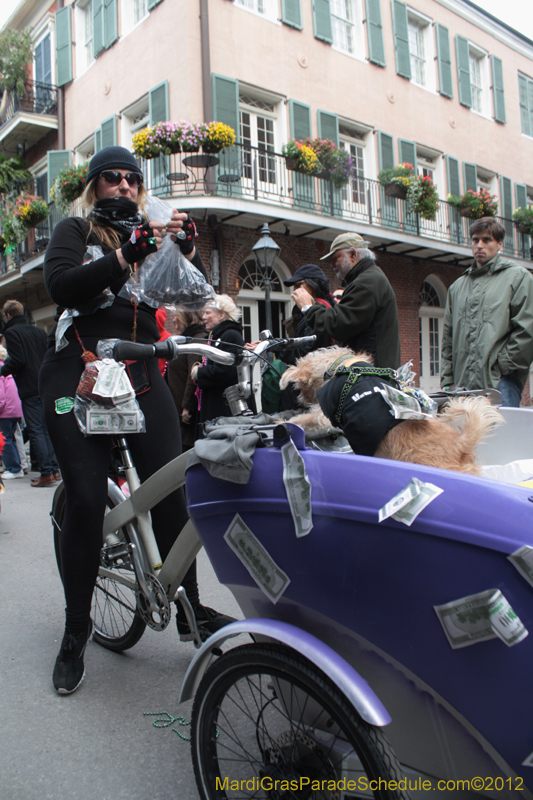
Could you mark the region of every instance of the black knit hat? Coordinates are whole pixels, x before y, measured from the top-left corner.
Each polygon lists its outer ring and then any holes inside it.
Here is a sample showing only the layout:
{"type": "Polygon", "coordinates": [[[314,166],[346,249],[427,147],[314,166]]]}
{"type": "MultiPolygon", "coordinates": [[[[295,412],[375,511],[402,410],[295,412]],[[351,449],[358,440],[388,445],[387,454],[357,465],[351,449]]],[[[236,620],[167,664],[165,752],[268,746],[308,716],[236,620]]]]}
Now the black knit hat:
{"type": "Polygon", "coordinates": [[[93,178],[97,176],[103,171],[107,169],[123,169],[131,171],[141,175],[143,174],[134,156],[126,148],[119,146],[108,146],[96,153],[90,161],[89,170],[87,177],[87,183],[93,178]]]}

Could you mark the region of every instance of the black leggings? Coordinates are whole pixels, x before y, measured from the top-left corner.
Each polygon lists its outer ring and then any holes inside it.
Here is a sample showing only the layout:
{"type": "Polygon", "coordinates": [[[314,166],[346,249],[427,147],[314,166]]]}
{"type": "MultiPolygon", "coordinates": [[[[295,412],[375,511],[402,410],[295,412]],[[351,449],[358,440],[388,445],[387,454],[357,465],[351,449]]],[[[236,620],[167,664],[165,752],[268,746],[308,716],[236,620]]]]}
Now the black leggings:
{"type": "MultiPolygon", "coordinates": [[[[84,366],[81,356],[54,358],[49,351],[40,372],[40,390],[46,423],[60,466],[66,494],[66,509],[60,540],[62,575],[66,601],[66,623],[72,631],[86,630],[90,614],[92,595],[99,567],[99,556],[102,545],[102,523],[106,507],[108,466],[112,437],[104,435],[83,436],[72,411],[65,414],[56,414],[55,399],[67,397],[73,398],[84,366]]],[[[152,387],[137,398],[146,419],[146,433],[128,435],[128,442],[140,479],[144,480],[182,452],[179,420],[173,399],[155,360],[146,362],[152,387]]],[[[151,510],[154,531],[163,561],[188,517],[183,489],[177,489],[151,510]]],[[[195,562],[187,574],[183,584],[192,603],[198,603],[195,562]]],[[[77,344],[71,343],[68,347],[79,351],[77,344]]]]}

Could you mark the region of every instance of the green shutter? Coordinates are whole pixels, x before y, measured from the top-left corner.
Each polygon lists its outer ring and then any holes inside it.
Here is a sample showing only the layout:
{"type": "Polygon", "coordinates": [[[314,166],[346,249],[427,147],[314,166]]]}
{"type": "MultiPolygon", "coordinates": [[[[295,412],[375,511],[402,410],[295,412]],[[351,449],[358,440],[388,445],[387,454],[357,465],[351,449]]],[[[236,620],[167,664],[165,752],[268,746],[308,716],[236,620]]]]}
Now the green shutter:
{"type": "Polygon", "coordinates": [[[369,61],[385,68],[386,63],[383,34],[380,0],[365,0],[368,44],[369,56],[369,61]]]}
{"type": "Polygon", "coordinates": [[[311,136],[311,123],[310,110],[309,106],[290,100],[289,104],[291,137],[297,140],[304,139],[311,136]]]}
{"type": "Polygon", "coordinates": [[[502,176],[500,178],[500,205],[499,210],[500,216],[508,220],[512,220],[512,184],[510,179],[502,176]]]}
{"type": "Polygon", "coordinates": [[[103,29],[104,33],[103,38],[103,44],[105,48],[109,48],[118,38],[117,0],[103,0],[103,29]]]}
{"type": "Polygon", "coordinates": [[[57,86],[62,86],[72,80],[72,52],[71,29],[71,13],[70,6],[63,8],[55,13],[56,64],[57,86]]]}
{"type": "Polygon", "coordinates": [[[502,123],[506,122],[505,102],[504,93],[502,60],[493,55],[491,57],[494,103],[494,116],[495,120],[502,123]]]}
{"type": "Polygon", "coordinates": [[[399,157],[400,163],[409,163],[413,166],[416,172],[416,147],[415,143],[410,141],[399,139],[398,142],[399,157]]]}
{"type": "Polygon", "coordinates": [[[314,29],[314,37],[331,44],[333,40],[330,9],[330,4],[329,0],[312,0],[313,23],[314,29]]]}
{"type": "MultiPolygon", "coordinates": [[[[55,151],[48,151],[47,157],[48,186],[50,191],[59,172],[66,166],[71,166],[71,150],[57,150],[55,151]]],[[[51,198],[46,198],[49,203],[51,198]]]]}
{"type": "Polygon", "coordinates": [[[471,163],[463,162],[463,170],[464,188],[465,192],[469,190],[478,191],[477,182],[477,169],[476,165],[471,163]]]}
{"type": "Polygon", "coordinates": [[[527,94],[529,113],[529,135],[533,137],[533,81],[528,78],[527,85],[527,94]]]}
{"type": "Polygon", "coordinates": [[[379,167],[380,171],[384,169],[388,169],[394,167],[393,137],[378,130],[377,134],[378,138],[378,147],[379,167]]]}
{"type": "Polygon", "coordinates": [[[94,133],[95,139],[95,153],[100,151],[102,149],[101,140],[101,129],[99,129],[94,133]]]}
{"type": "Polygon", "coordinates": [[[515,194],[516,208],[527,209],[527,189],[526,185],[520,184],[515,184],[515,194]]]}
{"type": "Polygon", "coordinates": [[[458,80],[459,96],[459,102],[463,105],[471,108],[472,104],[470,71],[469,50],[468,40],[462,36],[456,35],[455,39],[456,43],[456,53],[458,80]]]}
{"type": "Polygon", "coordinates": [[[301,13],[300,0],[281,0],[281,18],[283,23],[289,26],[302,30],[303,27],[302,22],[302,17],[301,13]]]}
{"type": "Polygon", "coordinates": [[[323,139],[331,139],[338,147],[339,139],[339,129],[337,116],[320,110],[317,112],[318,122],[318,136],[323,139]]]}
{"type": "Polygon", "coordinates": [[[95,59],[104,47],[104,0],[93,0],[92,8],[93,18],[93,54],[95,59]]]}
{"type": "Polygon", "coordinates": [[[116,116],[113,116],[101,123],[100,132],[100,145],[101,149],[110,146],[115,146],[117,143],[116,116]]]}
{"type": "Polygon", "coordinates": [[[159,4],[162,0],[148,0],[148,10],[151,10],[159,4]]]}
{"type": "Polygon", "coordinates": [[[522,133],[529,135],[530,133],[530,122],[528,102],[528,82],[525,76],[518,74],[519,86],[519,101],[520,107],[521,127],[522,133]]]}
{"type": "Polygon", "coordinates": [[[212,79],[213,111],[214,119],[230,126],[235,132],[238,142],[240,138],[239,111],[239,92],[238,83],[236,80],[213,74],[212,79]]]}
{"type": "Polygon", "coordinates": [[[149,91],[149,105],[150,125],[154,125],[159,122],[163,122],[169,120],[168,86],[168,81],[163,82],[149,91]]]}
{"type": "Polygon", "coordinates": [[[439,80],[439,93],[449,98],[453,98],[453,89],[452,72],[451,57],[448,28],[437,22],[436,27],[437,55],[439,80]]]}
{"type": "Polygon", "coordinates": [[[411,78],[411,70],[409,46],[408,35],[408,26],[407,5],[397,0],[392,0],[392,14],[394,37],[396,68],[397,74],[410,80],[411,78]]]}
{"type": "Polygon", "coordinates": [[[456,196],[461,196],[460,183],[459,164],[458,160],[450,156],[446,156],[447,176],[448,194],[456,196]]]}

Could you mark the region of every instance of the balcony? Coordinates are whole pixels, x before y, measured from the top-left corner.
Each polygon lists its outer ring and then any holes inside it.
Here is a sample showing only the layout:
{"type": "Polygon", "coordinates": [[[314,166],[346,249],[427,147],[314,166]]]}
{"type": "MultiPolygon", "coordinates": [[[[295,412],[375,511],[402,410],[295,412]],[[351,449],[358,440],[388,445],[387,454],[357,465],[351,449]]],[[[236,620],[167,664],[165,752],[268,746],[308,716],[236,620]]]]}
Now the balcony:
{"type": "MultiPolygon", "coordinates": [[[[147,188],[157,195],[185,200],[183,207],[198,206],[189,199],[211,197],[210,207],[216,208],[216,198],[227,198],[221,207],[240,209],[240,214],[254,213],[253,208],[241,200],[272,205],[272,215],[278,217],[285,211],[284,220],[289,221],[298,211],[333,219],[338,221],[354,222],[380,229],[379,236],[386,242],[401,244],[412,242],[412,236],[429,241],[425,248],[421,242],[409,251],[446,251],[447,244],[460,253],[457,248],[469,248],[469,227],[471,220],[461,217],[455,208],[445,201],[440,202],[435,220],[429,221],[409,211],[406,201],[387,197],[380,183],[366,178],[355,178],[344,189],[336,189],[329,181],[288,170],[283,156],[256,148],[237,145],[214,155],[181,153],[141,162],[147,188]]],[[[507,255],[530,260],[530,239],[516,231],[510,219],[496,218],[504,225],[506,232],[504,251],[507,255]]]]}
{"type": "Polygon", "coordinates": [[[23,143],[26,151],[51,130],[57,130],[58,126],[57,113],[57,87],[52,85],[34,81],[27,81],[25,94],[20,97],[11,92],[4,92],[0,104],[0,140],[3,152],[9,157],[17,154],[17,147],[23,143]]]}
{"type": "Polygon", "coordinates": [[[49,205],[50,214],[48,218],[37,226],[31,229],[25,240],[18,245],[13,253],[2,255],[0,266],[0,279],[11,273],[17,274],[20,272],[22,265],[45,251],[50,239],[54,226],[59,222],[62,217],[53,203],[49,205]]]}

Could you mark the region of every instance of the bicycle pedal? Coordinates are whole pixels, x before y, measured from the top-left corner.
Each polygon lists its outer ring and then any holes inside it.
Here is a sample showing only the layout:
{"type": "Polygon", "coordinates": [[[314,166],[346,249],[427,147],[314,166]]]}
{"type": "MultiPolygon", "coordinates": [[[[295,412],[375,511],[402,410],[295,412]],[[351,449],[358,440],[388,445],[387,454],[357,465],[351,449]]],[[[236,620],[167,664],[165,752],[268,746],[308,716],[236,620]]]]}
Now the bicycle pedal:
{"type": "Polygon", "coordinates": [[[118,563],[124,563],[130,558],[130,552],[128,543],[121,542],[114,544],[107,544],[102,547],[100,553],[100,564],[104,567],[110,568],[118,563]]]}

